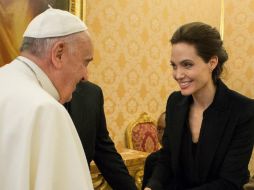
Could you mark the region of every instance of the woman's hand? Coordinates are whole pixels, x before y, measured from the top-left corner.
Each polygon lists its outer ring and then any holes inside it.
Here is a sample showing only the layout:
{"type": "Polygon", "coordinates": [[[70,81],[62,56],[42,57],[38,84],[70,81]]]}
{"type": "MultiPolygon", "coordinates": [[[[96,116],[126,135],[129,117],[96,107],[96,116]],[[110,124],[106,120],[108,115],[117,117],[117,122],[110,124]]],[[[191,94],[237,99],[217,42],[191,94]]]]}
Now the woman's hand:
{"type": "Polygon", "coordinates": [[[145,189],[143,190],[153,190],[151,188],[145,187],[145,189]]]}

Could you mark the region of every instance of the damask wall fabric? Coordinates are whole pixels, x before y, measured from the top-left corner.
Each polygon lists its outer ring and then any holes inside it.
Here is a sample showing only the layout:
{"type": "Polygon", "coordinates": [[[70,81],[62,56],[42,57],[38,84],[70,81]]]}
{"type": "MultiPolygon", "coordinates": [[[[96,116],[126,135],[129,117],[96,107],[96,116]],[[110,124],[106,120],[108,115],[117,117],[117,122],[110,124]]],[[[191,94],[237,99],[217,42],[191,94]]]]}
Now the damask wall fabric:
{"type": "Polygon", "coordinates": [[[224,36],[225,46],[228,51],[229,55],[229,59],[225,66],[224,78],[226,82],[232,89],[236,90],[245,95],[249,97],[254,98],[254,61],[253,63],[254,57],[254,1],[252,0],[239,1],[235,0],[226,0],[225,3],[225,34],[224,36]]]}
{"type": "Polygon", "coordinates": [[[117,146],[122,147],[126,147],[125,140],[125,132],[127,124],[143,112],[147,112],[156,120],[165,109],[167,97],[172,91],[179,90],[171,75],[171,69],[169,65],[170,47],[169,39],[175,30],[182,24],[193,21],[203,21],[219,28],[220,24],[220,0],[185,0],[183,1],[175,0],[92,0],[87,0],[87,24],[91,33],[95,48],[95,54],[94,61],[89,66],[89,76],[90,80],[100,85],[103,89],[105,101],[105,110],[110,134],[117,146]]]}

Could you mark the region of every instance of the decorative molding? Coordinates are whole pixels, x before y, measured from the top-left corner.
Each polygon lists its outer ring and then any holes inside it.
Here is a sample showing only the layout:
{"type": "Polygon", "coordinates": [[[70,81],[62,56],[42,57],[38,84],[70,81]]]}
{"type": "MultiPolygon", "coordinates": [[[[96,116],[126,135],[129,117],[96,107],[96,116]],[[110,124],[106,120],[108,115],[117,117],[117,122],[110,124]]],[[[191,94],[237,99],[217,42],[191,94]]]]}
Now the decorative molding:
{"type": "Polygon", "coordinates": [[[85,21],[86,17],[86,0],[69,0],[69,11],[73,14],[79,17],[84,21],[85,21]]]}
{"type": "Polygon", "coordinates": [[[221,7],[220,22],[220,33],[222,41],[224,38],[224,19],[225,15],[223,14],[225,14],[224,10],[225,12],[224,5],[224,0],[221,0],[221,7]]]}

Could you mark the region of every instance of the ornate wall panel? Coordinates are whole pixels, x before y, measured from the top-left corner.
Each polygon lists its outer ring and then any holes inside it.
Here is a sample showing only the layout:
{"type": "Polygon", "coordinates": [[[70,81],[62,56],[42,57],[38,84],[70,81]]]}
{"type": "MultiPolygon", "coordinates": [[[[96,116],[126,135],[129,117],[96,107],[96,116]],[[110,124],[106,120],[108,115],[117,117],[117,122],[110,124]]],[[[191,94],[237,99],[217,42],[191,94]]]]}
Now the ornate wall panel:
{"type": "Polygon", "coordinates": [[[183,1],[175,0],[117,0],[87,0],[87,23],[92,36],[95,48],[95,55],[94,60],[89,67],[89,72],[90,80],[100,85],[103,89],[105,101],[105,109],[108,126],[111,135],[117,145],[125,147],[125,130],[129,123],[142,112],[147,112],[155,119],[164,111],[167,98],[170,93],[178,88],[171,76],[171,69],[169,65],[170,48],[169,39],[175,29],[186,22],[197,21],[201,21],[206,22],[218,28],[220,21],[220,0],[187,0],[183,1]]]}

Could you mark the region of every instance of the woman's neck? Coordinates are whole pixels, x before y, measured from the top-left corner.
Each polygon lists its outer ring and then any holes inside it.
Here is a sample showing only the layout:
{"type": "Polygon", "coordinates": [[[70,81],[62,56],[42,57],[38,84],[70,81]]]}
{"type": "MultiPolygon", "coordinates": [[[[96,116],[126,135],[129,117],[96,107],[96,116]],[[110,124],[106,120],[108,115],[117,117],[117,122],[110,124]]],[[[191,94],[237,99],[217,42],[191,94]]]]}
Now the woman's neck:
{"type": "Polygon", "coordinates": [[[211,82],[207,84],[204,88],[201,89],[197,92],[193,94],[192,93],[193,101],[193,106],[198,107],[204,110],[209,107],[209,106],[213,101],[215,94],[216,90],[216,86],[214,84],[212,80],[211,82]]]}

